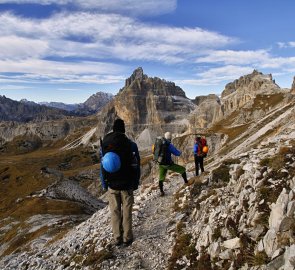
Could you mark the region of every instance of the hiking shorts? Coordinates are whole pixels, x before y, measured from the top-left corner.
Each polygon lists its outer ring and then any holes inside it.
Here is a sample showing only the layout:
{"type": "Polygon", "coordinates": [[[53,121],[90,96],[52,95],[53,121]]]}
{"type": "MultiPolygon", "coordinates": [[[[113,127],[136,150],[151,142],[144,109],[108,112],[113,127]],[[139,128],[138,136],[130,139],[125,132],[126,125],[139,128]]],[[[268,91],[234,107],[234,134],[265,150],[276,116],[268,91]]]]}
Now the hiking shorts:
{"type": "Polygon", "coordinates": [[[172,164],[170,165],[159,165],[159,181],[164,181],[168,170],[181,174],[182,174],[186,171],[185,167],[182,166],[177,164],[172,164]]]}

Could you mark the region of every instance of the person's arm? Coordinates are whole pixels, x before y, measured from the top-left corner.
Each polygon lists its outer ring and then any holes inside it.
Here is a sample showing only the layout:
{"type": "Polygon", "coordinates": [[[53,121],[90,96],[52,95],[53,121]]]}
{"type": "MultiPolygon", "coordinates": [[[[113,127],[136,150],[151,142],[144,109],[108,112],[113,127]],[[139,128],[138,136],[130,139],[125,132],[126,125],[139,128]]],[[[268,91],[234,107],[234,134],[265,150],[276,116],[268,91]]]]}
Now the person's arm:
{"type": "Polygon", "coordinates": [[[181,155],[181,151],[180,151],[171,143],[170,142],[168,149],[172,154],[176,156],[180,156],[181,155]]]}
{"type": "Polygon", "coordinates": [[[198,150],[198,144],[196,142],[194,145],[194,154],[197,154],[198,150]]]}
{"type": "Polygon", "coordinates": [[[140,165],[140,157],[137,145],[135,142],[132,142],[132,152],[136,153],[135,154],[135,158],[136,156],[138,167],[137,165],[136,172],[136,176],[134,180],[134,189],[137,189],[139,185],[141,172],[140,165]]]}
{"type": "Polygon", "coordinates": [[[137,144],[133,142],[132,145],[132,152],[135,152],[135,155],[138,161],[139,166],[140,164],[140,157],[138,149],[137,144]]]}
{"type": "Polygon", "coordinates": [[[102,162],[101,162],[103,157],[102,150],[101,148],[99,152],[100,160],[100,172],[99,174],[101,185],[103,189],[104,190],[108,190],[108,186],[104,176],[102,164],[102,162]]]}

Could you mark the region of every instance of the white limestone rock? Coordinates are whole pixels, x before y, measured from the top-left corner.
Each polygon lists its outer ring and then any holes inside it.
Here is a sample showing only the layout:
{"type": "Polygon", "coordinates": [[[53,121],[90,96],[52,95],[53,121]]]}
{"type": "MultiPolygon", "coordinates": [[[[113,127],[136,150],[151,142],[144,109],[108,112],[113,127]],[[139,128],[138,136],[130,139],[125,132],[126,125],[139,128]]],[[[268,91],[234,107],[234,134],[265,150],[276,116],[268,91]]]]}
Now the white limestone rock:
{"type": "Polygon", "coordinates": [[[240,248],[241,245],[240,238],[237,237],[232,239],[227,240],[222,243],[222,246],[228,249],[235,249],[240,248]]]}

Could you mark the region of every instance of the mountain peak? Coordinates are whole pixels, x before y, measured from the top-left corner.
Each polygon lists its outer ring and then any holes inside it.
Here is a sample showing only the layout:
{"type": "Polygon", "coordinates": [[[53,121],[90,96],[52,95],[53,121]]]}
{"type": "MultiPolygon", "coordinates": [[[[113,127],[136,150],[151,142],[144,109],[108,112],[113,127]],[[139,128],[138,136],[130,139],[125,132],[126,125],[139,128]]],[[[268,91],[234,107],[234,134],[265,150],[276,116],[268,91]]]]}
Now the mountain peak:
{"type": "Polygon", "coordinates": [[[135,69],[132,74],[127,80],[126,78],[125,84],[125,88],[128,88],[133,82],[137,80],[141,82],[142,80],[143,82],[143,80],[148,78],[147,75],[144,74],[143,71],[142,67],[139,67],[135,69]]]}
{"type": "Polygon", "coordinates": [[[267,91],[276,91],[280,89],[280,88],[275,82],[273,79],[271,74],[264,74],[256,70],[255,70],[250,74],[242,76],[234,81],[229,83],[226,85],[224,90],[221,95],[222,98],[226,97],[235,92],[244,91],[245,91],[249,94],[250,92],[255,93],[267,91]]]}

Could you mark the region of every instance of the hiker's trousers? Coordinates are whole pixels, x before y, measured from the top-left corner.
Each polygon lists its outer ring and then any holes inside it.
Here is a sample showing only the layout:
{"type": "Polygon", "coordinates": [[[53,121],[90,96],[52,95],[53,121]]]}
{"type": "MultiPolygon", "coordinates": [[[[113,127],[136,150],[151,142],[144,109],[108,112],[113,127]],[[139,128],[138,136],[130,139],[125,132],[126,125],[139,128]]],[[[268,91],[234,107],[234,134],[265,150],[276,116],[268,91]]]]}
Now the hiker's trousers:
{"type": "Polygon", "coordinates": [[[199,156],[195,154],[194,156],[195,168],[196,176],[199,175],[199,166],[201,170],[201,172],[204,172],[204,168],[203,163],[204,158],[201,156],[199,156]]]}
{"type": "Polygon", "coordinates": [[[111,222],[114,240],[119,241],[127,242],[133,240],[132,225],[132,208],[134,201],[133,190],[115,190],[108,188],[109,203],[109,207],[111,216],[111,222]]]}
{"type": "Polygon", "coordinates": [[[170,165],[159,165],[159,181],[165,181],[166,175],[168,170],[182,174],[186,171],[185,167],[182,166],[177,164],[172,164],[170,165]]]}

